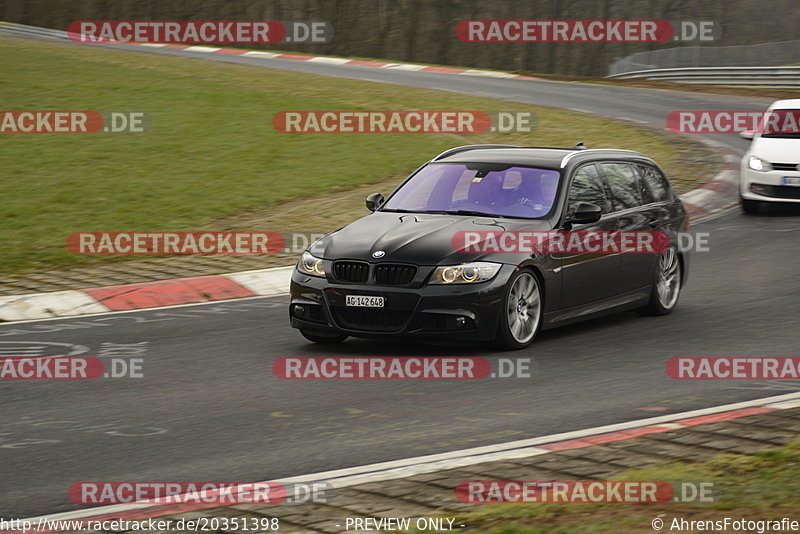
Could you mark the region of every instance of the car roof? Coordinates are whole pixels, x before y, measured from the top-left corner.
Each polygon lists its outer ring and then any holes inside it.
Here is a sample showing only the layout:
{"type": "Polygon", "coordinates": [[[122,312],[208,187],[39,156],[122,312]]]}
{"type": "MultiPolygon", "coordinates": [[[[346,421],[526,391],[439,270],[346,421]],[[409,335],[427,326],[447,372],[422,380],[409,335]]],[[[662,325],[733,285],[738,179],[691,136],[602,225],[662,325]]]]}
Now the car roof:
{"type": "Polygon", "coordinates": [[[800,99],[788,99],[786,100],[779,100],[772,103],[769,107],[769,109],[800,109],[800,99]]]}
{"type": "Polygon", "coordinates": [[[635,159],[652,161],[641,153],[629,150],[615,149],[588,149],[537,147],[522,147],[507,145],[469,145],[450,149],[433,158],[430,162],[465,163],[503,163],[524,166],[535,166],[547,168],[564,168],[571,160],[577,162],[602,158],[615,159],[635,159]]]}

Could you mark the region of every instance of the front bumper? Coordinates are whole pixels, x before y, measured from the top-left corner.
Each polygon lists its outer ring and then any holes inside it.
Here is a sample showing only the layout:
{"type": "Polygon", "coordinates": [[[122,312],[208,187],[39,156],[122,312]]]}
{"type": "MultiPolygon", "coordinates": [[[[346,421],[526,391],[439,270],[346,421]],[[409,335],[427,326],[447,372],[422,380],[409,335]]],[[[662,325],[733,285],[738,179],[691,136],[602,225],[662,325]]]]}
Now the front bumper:
{"type": "Polygon", "coordinates": [[[743,164],[741,170],[740,194],[741,198],[749,200],[796,203],[800,203],[800,186],[783,185],[783,177],[800,177],[800,172],[787,170],[756,171],[743,164]]]}
{"type": "Polygon", "coordinates": [[[476,284],[426,285],[419,287],[381,286],[369,284],[348,284],[301,274],[295,270],[291,277],[289,314],[292,327],[317,332],[338,333],[363,337],[413,335],[451,338],[461,340],[492,340],[495,336],[504,298],[506,282],[517,267],[505,264],[492,280],[476,284]],[[345,306],[346,295],[384,296],[384,308],[362,308],[345,306]]]}

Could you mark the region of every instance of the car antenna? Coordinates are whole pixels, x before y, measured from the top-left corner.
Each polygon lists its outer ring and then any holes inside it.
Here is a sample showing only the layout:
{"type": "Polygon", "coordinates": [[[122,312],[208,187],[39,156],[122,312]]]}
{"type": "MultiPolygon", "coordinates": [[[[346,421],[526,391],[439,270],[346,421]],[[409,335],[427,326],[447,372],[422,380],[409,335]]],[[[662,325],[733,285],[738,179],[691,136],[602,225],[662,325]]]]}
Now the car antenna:
{"type": "Polygon", "coordinates": [[[587,148],[584,144],[583,142],[579,142],[579,143],[575,145],[574,149],[577,150],[586,150],[587,148]]]}

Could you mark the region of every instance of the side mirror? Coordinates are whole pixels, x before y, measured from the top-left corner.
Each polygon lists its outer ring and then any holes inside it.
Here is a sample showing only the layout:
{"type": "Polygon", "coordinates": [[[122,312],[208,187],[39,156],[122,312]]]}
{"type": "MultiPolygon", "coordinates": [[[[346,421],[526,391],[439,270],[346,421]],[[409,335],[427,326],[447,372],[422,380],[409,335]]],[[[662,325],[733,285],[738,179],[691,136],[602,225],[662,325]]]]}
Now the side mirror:
{"type": "Polygon", "coordinates": [[[579,202],[576,207],[573,213],[567,218],[567,222],[580,224],[584,224],[596,222],[601,218],[602,212],[601,207],[595,204],[586,202],[579,202]]]}
{"type": "Polygon", "coordinates": [[[384,196],[380,193],[372,193],[366,197],[365,201],[367,209],[374,212],[376,210],[384,203],[384,196]]]}
{"type": "Polygon", "coordinates": [[[740,137],[744,138],[745,139],[750,140],[754,139],[755,133],[755,131],[749,130],[745,130],[739,133],[740,137]]]}

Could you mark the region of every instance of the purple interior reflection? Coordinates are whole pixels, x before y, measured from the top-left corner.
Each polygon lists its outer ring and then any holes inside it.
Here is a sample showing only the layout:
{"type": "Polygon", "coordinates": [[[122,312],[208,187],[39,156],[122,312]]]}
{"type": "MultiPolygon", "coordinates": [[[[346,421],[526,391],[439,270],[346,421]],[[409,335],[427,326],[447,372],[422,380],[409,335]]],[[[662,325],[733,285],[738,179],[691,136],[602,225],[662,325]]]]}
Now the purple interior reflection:
{"type": "Polygon", "coordinates": [[[512,167],[499,171],[481,172],[469,169],[464,164],[430,164],[422,169],[388,200],[382,209],[418,212],[451,212],[466,210],[501,216],[533,218],[542,217],[551,210],[557,191],[560,174],[557,170],[526,167],[512,167]]]}

